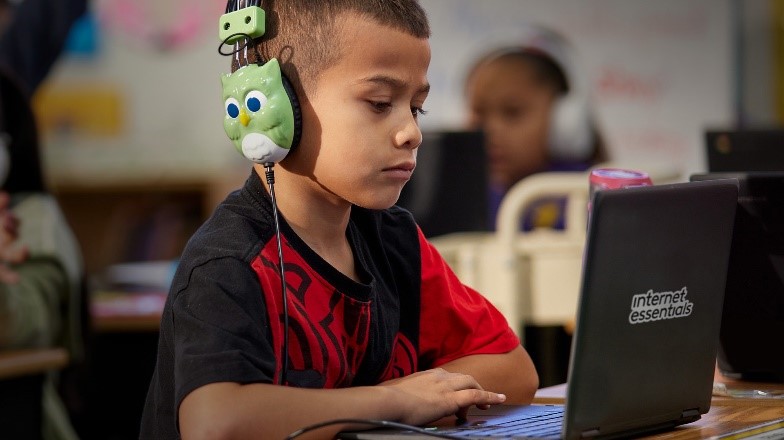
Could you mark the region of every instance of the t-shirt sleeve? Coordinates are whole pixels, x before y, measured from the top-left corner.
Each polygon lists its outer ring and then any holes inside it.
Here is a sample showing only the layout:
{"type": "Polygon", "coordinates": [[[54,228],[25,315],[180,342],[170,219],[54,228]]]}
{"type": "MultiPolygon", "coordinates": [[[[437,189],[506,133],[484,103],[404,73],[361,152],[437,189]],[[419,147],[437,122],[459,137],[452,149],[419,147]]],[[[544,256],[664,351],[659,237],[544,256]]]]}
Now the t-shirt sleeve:
{"type": "Polygon", "coordinates": [[[245,262],[232,258],[219,258],[195,267],[187,274],[180,274],[188,278],[172,303],[175,395],[177,408],[188,393],[206,384],[220,382],[252,383],[259,382],[272,382],[275,369],[275,356],[268,337],[268,324],[258,278],[245,262]]]}
{"type": "Polygon", "coordinates": [[[520,345],[520,341],[503,316],[488,300],[475,290],[461,283],[432,244],[427,241],[420,229],[419,234],[422,270],[420,332],[420,354],[423,366],[435,367],[467,355],[507,353],[520,345]]]}

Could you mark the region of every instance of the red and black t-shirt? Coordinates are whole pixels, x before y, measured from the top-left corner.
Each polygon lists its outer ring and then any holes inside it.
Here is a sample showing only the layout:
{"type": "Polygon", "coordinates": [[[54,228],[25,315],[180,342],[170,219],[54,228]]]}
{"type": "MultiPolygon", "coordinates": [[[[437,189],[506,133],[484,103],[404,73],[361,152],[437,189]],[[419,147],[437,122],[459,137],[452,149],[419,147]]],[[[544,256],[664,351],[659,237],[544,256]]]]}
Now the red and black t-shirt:
{"type": "MultiPolygon", "coordinates": [[[[281,228],[288,311],[287,386],[328,388],[369,385],[434,367],[469,354],[506,353],[520,344],[501,314],[478,293],[460,283],[434,248],[425,239],[410,214],[399,207],[377,212],[354,207],[346,234],[353,251],[361,282],[356,282],[336,270],[309,248],[281,218],[281,228]]],[[[280,374],[284,330],[278,252],[270,200],[255,172],[242,189],[229,196],[188,243],[180,262],[162,318],[157,361],[142,419],[142,438],[177,438],[176,413],[181,400],[196,388],[213,382],[274,383],[280,374]]]]}

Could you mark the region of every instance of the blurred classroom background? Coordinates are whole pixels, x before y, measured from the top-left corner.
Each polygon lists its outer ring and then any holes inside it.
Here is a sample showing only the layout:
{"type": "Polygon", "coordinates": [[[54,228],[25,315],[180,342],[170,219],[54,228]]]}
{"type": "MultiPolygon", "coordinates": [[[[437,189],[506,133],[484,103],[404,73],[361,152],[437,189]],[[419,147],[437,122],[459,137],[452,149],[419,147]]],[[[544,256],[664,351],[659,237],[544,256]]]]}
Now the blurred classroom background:
{"type": "MultiPolygon", "coordinates": [[[[218,54],[217,21],[226,4],[216,0],[96,0],[70,36],[67,51],[33,101],[42,137],[45,175],[81,245],[89,283],[93,313],[87,390],[72,405],[75,426],[83,438],[137,438],[139,418],[154,360],[157,337],[156,317],[172,267],[189,236],[228,192],[240,186],[251,170],[223,133],[219,75],[229,70],[228,59],[218,54]],[[128,291],[144,294],[133,297],[123,296],[128,291]]],[[[778,127],[784,122],[784,1],[780,0],[529,0],[421,0],[432,22],[431,90],[421,122],[424,132],[460,130],[465,119],[463,83],[469,63],[484,49],[514,37],[518,22],[536,22],[559,30],[575,45],[594,96],[596,115],[612,158],[620,162],[673,169],[683,179],[706,168],[704,131],[713,128],[778,127]]]]}
{"type": "MultiPolygon", "coordinates": [[[[84,247],[87,267],[93,273],[120,261],[176,258],[184,239],[224,194],[244,180],[249,168],[233,150],[222,129],[219,75],[229,70],[226,58],[219,55],[214,23],[224,5],[213,0],[163,2],[119,0],[93,1],[89,15],[74,29],[68,50],[34,101],[43,140],[46,176],[59,196],[84,247]]],[[[422,0],[432,22],[431,92],[421,124],[424,131],[459,129],[465,121],[463,83],[469,63],[483,49],[515,37],[516,24],[524,20],[558,28],[576,47],[582,71],[590,80],[598,120],[613,160],[674,166],[683,176],[705,169],[704,132],[707,128],[779,124],[782,119],[781,2],[776,0],[722,1],[694,0],[687,1],[593,0],[577,3],[564,0],[494,0],[488,3],[466,0],[422,0]]]]}

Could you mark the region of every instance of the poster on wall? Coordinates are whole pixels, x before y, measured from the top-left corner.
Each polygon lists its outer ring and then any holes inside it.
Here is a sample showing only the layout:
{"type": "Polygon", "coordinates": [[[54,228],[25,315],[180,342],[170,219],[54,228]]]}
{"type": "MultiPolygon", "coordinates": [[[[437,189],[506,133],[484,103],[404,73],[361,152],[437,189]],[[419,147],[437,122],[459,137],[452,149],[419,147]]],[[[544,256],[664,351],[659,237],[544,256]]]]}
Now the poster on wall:
{"type": "Polygon", "coordinates": [[[705,169],[704,132],[708,127],[729,125],[732,120],[732,31],[731,6],[729,0],[665,0],[654,2],[643,0],[594,0],[582,2],[567,0],[497,0],[490,2],[466,0],[420,0],[431,20],[432,32],[431,45],[433,53],[429,75],[432,88],[426,106],[430,112],[420,121],[424,129],[460,128],[465,123],[466,115],[463,85],[468,68],[479,55],[492,47],[512,44],[522,38],[527,24],[541,25],[557,30],[574,45],[573,63],[586,79],[594,111],[612,160],[617,163],[650,164],[670,168],[682,176],[705,169]]]}

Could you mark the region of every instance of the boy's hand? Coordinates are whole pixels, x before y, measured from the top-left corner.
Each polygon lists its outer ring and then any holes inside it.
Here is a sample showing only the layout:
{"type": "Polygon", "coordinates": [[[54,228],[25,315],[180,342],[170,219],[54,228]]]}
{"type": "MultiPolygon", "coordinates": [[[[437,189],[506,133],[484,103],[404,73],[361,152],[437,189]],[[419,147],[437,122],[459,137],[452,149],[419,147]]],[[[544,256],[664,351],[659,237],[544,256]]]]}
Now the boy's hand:
{"type": "Polygon", "coordinates": [[[19,281],[19,275],[15,271],[11,269],[10,265],[18,264],[24,261],[28,256],[28,251],[27,247],[15,244],[18,236],[18,230],[19,220],[10,209],[10,197],[6,192],[0,191],[0,283],[15,283],[19,281]]]}
{"type": "Polygon", "coordinates": [[[484,390],[472,376],[458,373],[451,373],[440,368],[415,373],[405,377],[395,379],[381,383],[380,386],[388,386],[402,393],[401,405],[404,410],[399,420],[403,423],[414,425],[420,425],[434,421],[443,417],[455,415],[459,418],[465,418],[468,409],[473,405],[486,410],[490,405],[503,403],[506,399],[504,395],[484,390]]]}

